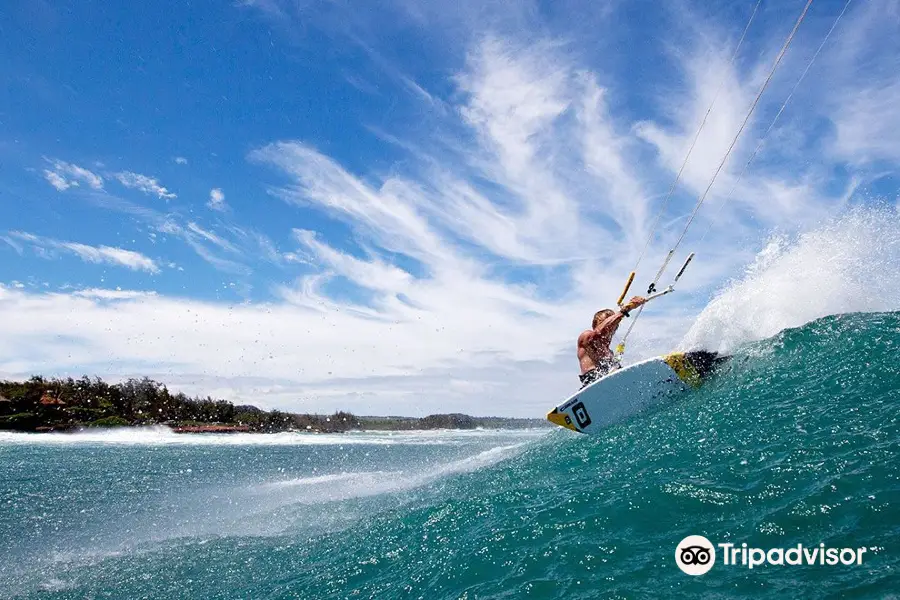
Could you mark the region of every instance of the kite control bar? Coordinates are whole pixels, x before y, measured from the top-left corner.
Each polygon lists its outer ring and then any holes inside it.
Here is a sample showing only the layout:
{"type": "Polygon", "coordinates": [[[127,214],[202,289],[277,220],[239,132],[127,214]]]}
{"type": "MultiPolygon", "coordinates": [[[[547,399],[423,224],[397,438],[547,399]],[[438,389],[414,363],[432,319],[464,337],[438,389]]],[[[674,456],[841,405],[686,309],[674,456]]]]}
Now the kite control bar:
{"type": "MultiPolygon", "coordinates": [[[[648,289],[648,294],[645,300],[648,302],[653,299],[666,295],[674,291],[674,286],[683,274],[695,255],[692,251],[688,256],[671,284],[661,291],[657,291],[655,282],[650,285],[648,289]]],[[[624,300],[632,284],[635,277],[635,273],[633,270],[628,277],[625,287],[617,301],[617,305],[621,307],[624,300]]]]}
{"type": "Polygon", "coordinates": [[[691,252],[678,272],[673,282],[673,286],[677,282],[685,271],[687,267],[692,260],[695,254],[694,252],[691,252]]]}
{"type": "Polygon", "coordinates": [[[620,308],[624,299],[635,277],[635,271],[632,271],[630,274],[625,286],[621,294],[616,303],[620,308]]]}
{"type": "Polygon", "coordinates": [[[650,295],[645,298],[647,302],[654,299],[665,295],[674,291],[673,285],[669,285],[668,287],[663,290],[650,295]]]}
{"type": "MultiPolygon", "coordinates": [[[[656,281],[649,286],[648,293],[645,299],[645,303],[668,294],[674,291],[674,286],[679,280],[692,260],[695,254],[691,252],[680,269],[671,284],[661,291],[656,291],[656,281]]],[[[623,337],[621,342],[617,345],[615,353],[618,360],[623,355],[625,350],[625,343],[643,309],[643,304],[638,310],[637,314],[623,337]]],[[[617,304],[621,307],[624,299],[635,277],[635,272],[631,272],[629,276],[624,289],[618,300],[617,304]]]]}
{"type": "MultiPolygon", "coordinates": [[[[663,266],[658,273],[656,279],[648,288],[647,294],[653,294],[656,290],[656,284],[658,280],[672,256],[674,251],[672,249],[663,264],[663,266]]],[[[682,275],[693,258],[695,253],[691,252],[688,256],[675,278],[672,285],[677,282],[682,275]]]]}

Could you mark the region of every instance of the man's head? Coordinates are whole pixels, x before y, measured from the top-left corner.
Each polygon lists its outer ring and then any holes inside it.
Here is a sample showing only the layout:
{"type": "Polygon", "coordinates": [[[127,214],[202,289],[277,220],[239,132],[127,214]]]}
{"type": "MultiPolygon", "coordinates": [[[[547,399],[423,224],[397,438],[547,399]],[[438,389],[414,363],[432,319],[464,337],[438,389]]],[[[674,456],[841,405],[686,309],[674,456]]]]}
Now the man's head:
{"type": "Polygon", "coordinates": [[[614,310],[608,309],[604,309],[599,311],[594,315],[592,323],[592,329],[594,329],[600,324],[607,319],[615,314],[614,310]]]}

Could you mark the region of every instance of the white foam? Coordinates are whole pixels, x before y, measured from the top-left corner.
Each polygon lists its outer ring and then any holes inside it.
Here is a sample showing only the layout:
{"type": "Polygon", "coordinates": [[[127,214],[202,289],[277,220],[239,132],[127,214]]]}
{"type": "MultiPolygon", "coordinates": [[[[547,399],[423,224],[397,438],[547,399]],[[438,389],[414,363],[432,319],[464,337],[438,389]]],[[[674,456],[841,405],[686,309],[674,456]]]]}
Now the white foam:
{"type": "Polygon", "coordinates": [[[400,432],[351,432],[340,434],[321,434],[301,432],[288,432],[267,434],[255,433],[198,434],[190,433],[176,433],[166,427],[136,427],[56,433],[42,433],[0,432],[0,444],[40,444],[55,445],[88,444],[136,446],[171,445],[194,446],[284,446],[307,445],[433,445],[462,443],[477,438],[502,436],[543,435],[546,430],[431,430],[400,432]]]}
{"type": "Polygon", "coordinates": [[[402,475],[402,471],[372,471],[370,472],[346,472],[316,476],[298,478],[274,482],[266,485],[276,488],[302,486],[311,486],[336,482],[349,481],[356,483],[363,479],[369,480],[373,481],[388,477],[396,477],[402,475]]]}
{"type": "Polygon", "coordinates": [[[453,475],[476,471],[508,459],[517,454],[527,441],[514,444],[497,446],[470,456],[431,468],[413,472],[405,471],[375,471],[347,472],[306,477],[267,483],[255,489],[252,495],[267,497],[254,502],[266,510],[292,504],[317,504],[405,491],[423,486],[453,475]]]}
{"type": "Polygon", "coordinates": [[[819,228],[794,238],[773,237],[742,276],[722,289],[701,313],[679,345],[682,350],[700,348],[727,352],[747,342],[768,338],[787,328],[800,326],[823,316],[852,312],[900,311],[900,213],[894,208],[859,208],[819,228]]]}

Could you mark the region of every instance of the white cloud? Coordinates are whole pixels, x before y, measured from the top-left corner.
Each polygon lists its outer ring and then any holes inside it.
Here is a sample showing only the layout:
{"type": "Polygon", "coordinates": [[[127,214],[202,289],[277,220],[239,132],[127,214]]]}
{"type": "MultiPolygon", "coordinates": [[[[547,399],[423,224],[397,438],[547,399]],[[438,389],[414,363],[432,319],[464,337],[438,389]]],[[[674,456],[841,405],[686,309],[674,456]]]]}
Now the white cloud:
{"type": "Polygon", "coordinates": [[[136,189],[146,194],[155,195],[161,199],[169,200],[176,198],[176,194],[170,192],[164,187],[154,178],[132,172],[125,171],[125,172],[114,173],[113,177],[126,187],[136,189]]]}
{"type": "MultiPolygon", "coordinates": [[[[574,244],[568,244],[566,234],[577,230],[577,200],[568,193],[553,171],[555,134],[566,129],[557,122],[569,108],[579,92],[573,85],[571,67],[551,44],[538,44],[529,48],[488,37],[469,56],[469,69],[459,77],[460,88],[468,94],[467,103],[461,110],[466,121],[478,134],[488,152],[480,156],[480,165],[486,176],[509,189],[517,203],[507,211],[490,210],[468,211],[473,217],[476,212],[507,219],[513,216],[515,237],[544,256],[573,252],[574,244]]],[[[458,205],[459,209],[472,209],[472,203],[458,205]]]]}
{"type": "Polygon", "coordinates": [[[226,209],[225,201],[225,196],[222,190],[218,188],[213,188],[210,192],[210,197],[207,206],[211,209],[221,211],[226,209]]]}
{"type": "Polygon", "coordinates": [[[854,163],[863,164],[878,161],[900,162],[900,140],[896,134],[900,127],[900,73],[894,80],[886,82],[876,87],[859,89],[846,94],[835,115],[836,137],[834,141],[834,151],[841,158],[854,163]]]}
{"type": "Polygon", "coordinates": [[[900,91],[900,76],[895,62],[891,62],[887,57],[896,57],[900,51],[900,4],[895,0],[874,0],[864,3],[853,3],[833,36],[831,60],[826,76],[831,84],[827,94],[812,108],[833,123],[833,135],[825,142],[830,143],[832,157],[846,162],[855,170],[895,168],[900,156],[900,142],[891,134],[900,124],[900,110],[897,106],[896,96],[900,91]]]}
{"type": "Polygon", "coordinates": [[[81,297],[103,300],[119,300],[145,298],[158,295],[154,292],[114,289],[90,288],[73,292],[73,295],[81,297]]]}
{"type": "Polygon", "coordinates": [[[58,173],[48,170],[44,170],[45,177],[50,184],[59,191],[64,191],[74,185],[78,186],[77,182],[70,182],[68,181],[58,173]]]}
{"type": "Polygon", "coordinates": [[[288,260],[285,254],[279,251],[276,245],[270,237],[257,230],[245,227],[241,227],[234,224],[227,225],[228,233],[235,239],[235,245],[240,248],[239,252],[248,255],[252,255],[257,259],[282,266],[288,260]]]}
{"type": "Polygon", "coordinates": [[[46,180],[55,188],[59,191],[64,191],[73,187],[79,187],[82,183],[95,190],[100,190],[103,186],[103,179],[98,175],[89,170],[70,163],[58,160],[49,160],[53,169],[45,169],[43,172],[46,180]]]}
{"type": "Polygon", "coordinates": [[[187,165],[188,163],[188,159],[184,157],[178,156],[173,159],[173,160],[176,164],[183,165],[187,165]]]}
{"type": "Polygon", "coordinates": [[[287,16],[280,6],[278,0],[239,0],[238,5],[255,8],[272,18],[283,19],[287,18],[287,16]]]}
{"type": "Polygon", "coordinates": [[[232,244],[220,236],[210,231],[204,229],[194,222],[188,222],[188,230],[203,239],[214,244],[219,247],[230,252],[239,253],[238,249],[232,244]]]}
{"type": "Polygon", "coordinates": [[[14,240],[7,236],[0,236],[0,240],[4,241],[8,245],[15,250],[17,254],[22,255],[24,251],[23,246],[14,240]]]}
{"type": "Polygon", "coordinates": [[[182,226],[174,220],[170,219],[157,224],[157,228],[159,232],[175,236],[183,240],[201,258],[218,270],[231,273],[249,275],[251,271],[246,265],[221,257],[214,253],[204,242],[210,242],[219,248],[235,254],[241,254],[240,250],[228,241],[212,232],[206,230],[193,222],[189,222],[186,226],[182,226]]]}
{"type": "Polygon", "coordinates": [[[142,270],[157,274],[160,270],[155,261],[137,252],[126,250],[121,248],[105,246],[92,246],[75,242],[67,242],[23,232],[14,231],[9,233],[9,236],[30,244],[42,257],[52,258],[54,250],[61,251],[73,254],[87,262],[123,266],[133,270],[142,270]]]}
{"type": "Polygon", "coordinates": [[[316,233],[312,231],[294,229],[294,235],[298,242],[318,259],[318,263],[363,287],[392,294],[398,294],[408,291],[413,278],[409,273],[375,258],[370,261],[362,260],[334,249],[316,239],[316,233]]]}
{"type": "Polygon", "coordinates": [[[133,270],[143,270],[158,274],[159,268],[153,260],[139,253],[115,247],[103,246],[96,247],[78,243],[68,242],[62,242],[59,247],[70,251],[88,262],[112,264],[128,267],[133,270]]]}

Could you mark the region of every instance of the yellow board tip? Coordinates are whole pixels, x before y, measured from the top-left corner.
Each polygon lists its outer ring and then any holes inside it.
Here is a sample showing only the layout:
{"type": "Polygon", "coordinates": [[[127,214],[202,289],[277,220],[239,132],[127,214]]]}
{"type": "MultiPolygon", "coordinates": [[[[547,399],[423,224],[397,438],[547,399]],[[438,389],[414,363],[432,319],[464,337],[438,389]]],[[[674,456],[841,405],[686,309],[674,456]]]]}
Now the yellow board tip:
{"type": "Polygon", "coordinates": [[[555,408],[547,414],[546,418],[550,422],[573,431],[578,431],[572,423],[571,418],[564,413],[560,412],[555,408]]]}

